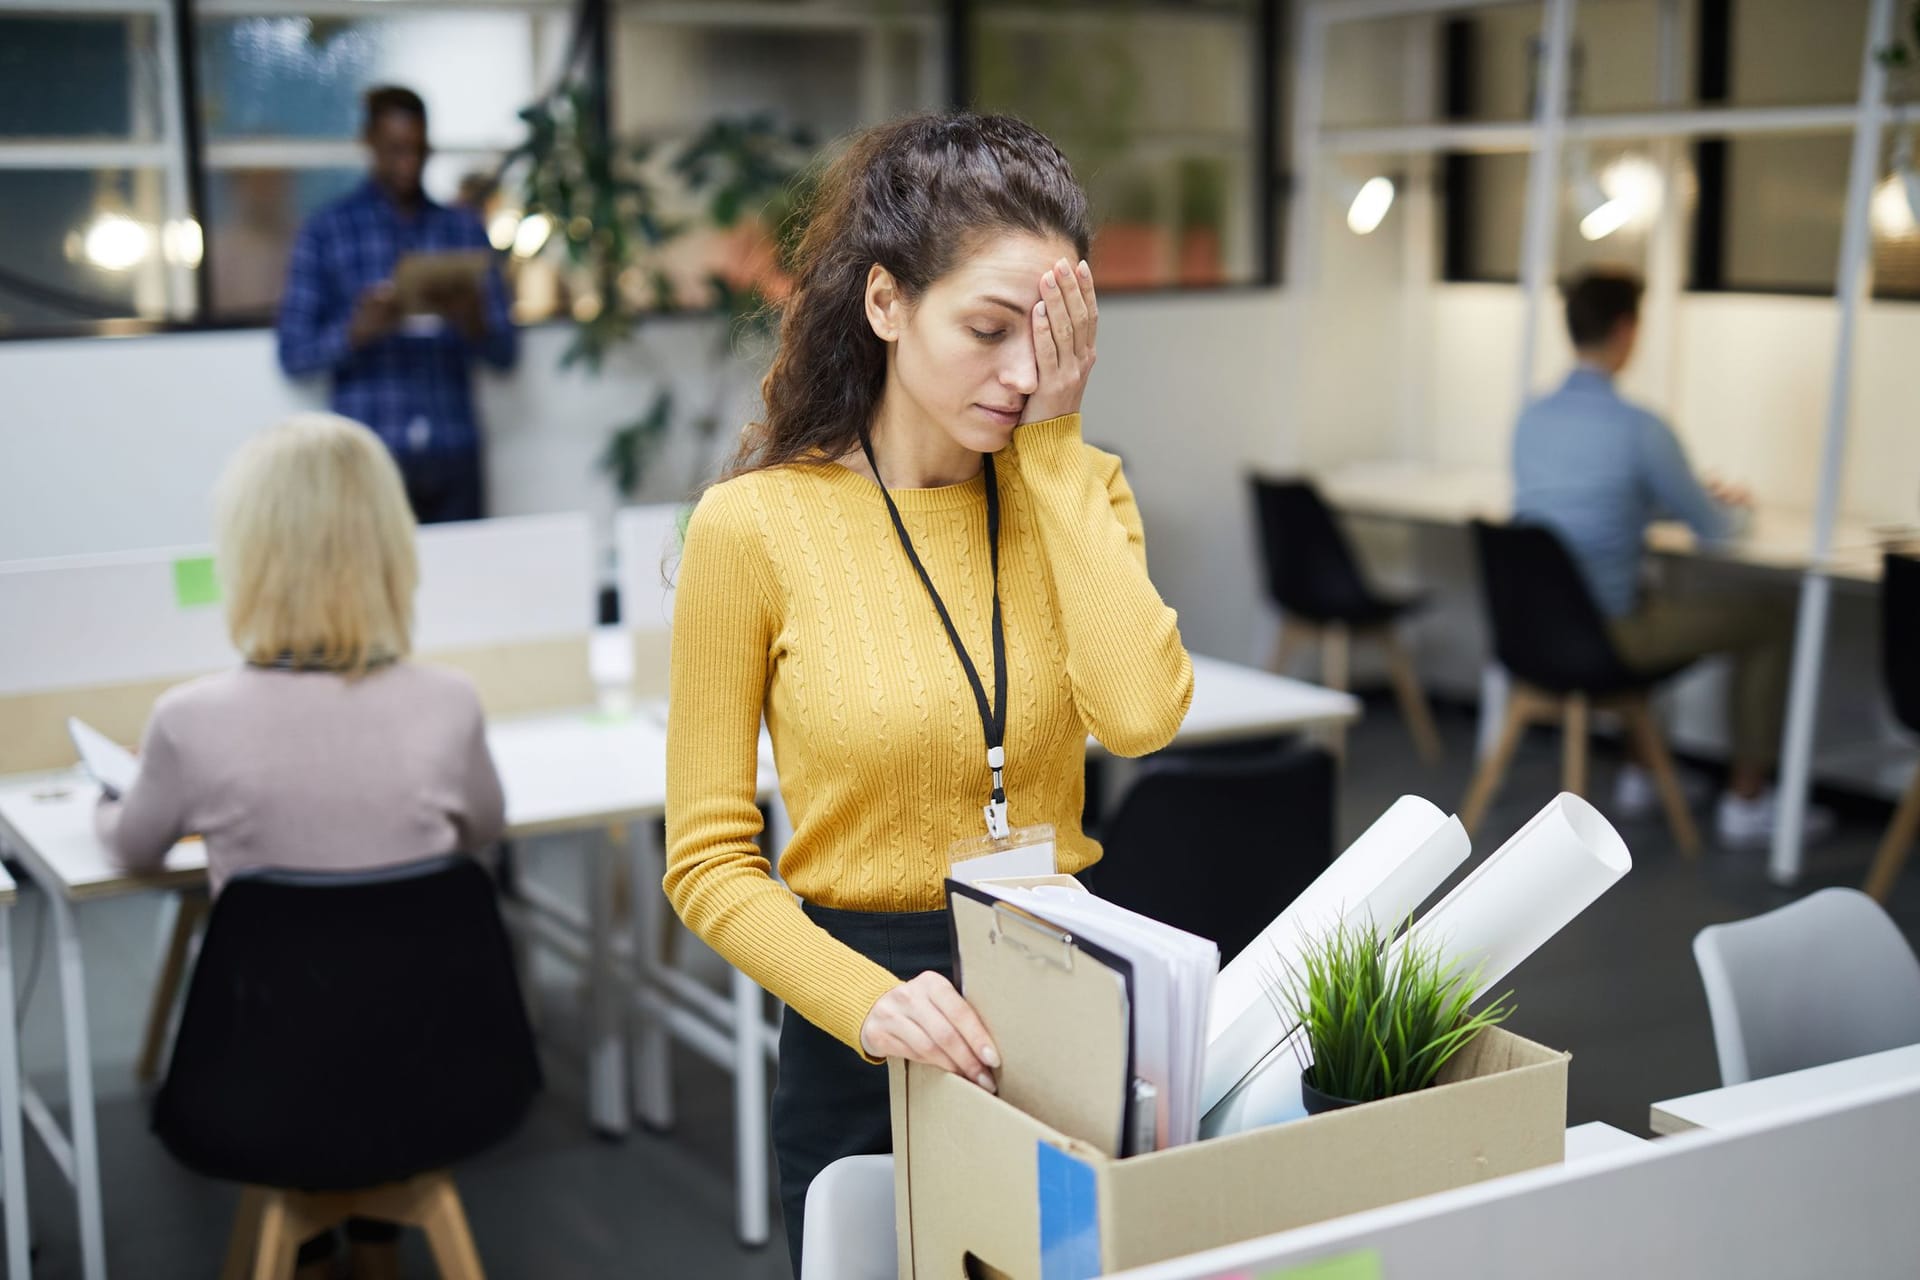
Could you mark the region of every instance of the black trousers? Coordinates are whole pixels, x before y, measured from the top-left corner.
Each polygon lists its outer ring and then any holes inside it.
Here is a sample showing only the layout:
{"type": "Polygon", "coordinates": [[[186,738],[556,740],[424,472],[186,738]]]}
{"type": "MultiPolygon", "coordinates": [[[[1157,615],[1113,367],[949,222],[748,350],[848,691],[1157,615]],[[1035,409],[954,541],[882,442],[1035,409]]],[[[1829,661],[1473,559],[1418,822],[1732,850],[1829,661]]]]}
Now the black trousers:
{"type": "MultiPolygon", "coordinates": [[[[800,1275],[806,1193],[815,1176],[830,1163],[845,1156],[888,1153],[892,1150],[887,1067],[867,1063],[859,1054],[789,1010],[781,1023],[777,1082],[771,1112],[773,1148],[778,1162],[781,1202],[795,1277],[800,1275]]],[[[951,944],[947,912],[877,913],[843,911],[803,904],[807,916],[833,936],[906,981],[929,969],[953,978],[951,944]]]]}
{"type": "Polygon", "coordinates": [[[395,455],[416,520],[422,524],[480,519],[484,514],[484,479],[481,452],[477,444],[473,449],[422,453],[399,453],[395,455]]]}

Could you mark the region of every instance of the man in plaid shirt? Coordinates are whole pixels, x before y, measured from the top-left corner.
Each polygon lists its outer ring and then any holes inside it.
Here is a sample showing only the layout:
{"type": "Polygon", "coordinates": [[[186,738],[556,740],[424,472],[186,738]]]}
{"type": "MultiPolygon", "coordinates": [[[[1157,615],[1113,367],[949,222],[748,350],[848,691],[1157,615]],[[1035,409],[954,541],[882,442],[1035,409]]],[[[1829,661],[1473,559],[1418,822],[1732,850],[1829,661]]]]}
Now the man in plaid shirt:
{"type": "Polygon", "coordinates": [[[279,362],[289,376],[332,374],[332,409],[378,432],[398,460],[416,516],[423,522],[474,519],[484,514],[481,439],[473,407],[470,369],[475,356],[498,369],[511,368],[517,353],[517,339],[499,272],[489,269],[482,289],[455,289],[442,294],[436,317],[403,317],[392,282],[395,264],[406,253],[490,248],[485,230],[474,214],[428,200],[420,186],[428,150],[425,105],[411,90],[388,87],[367,94],[364,138],[372,157],[371,175],[358,189],[315,213],[301,230],[293,250],[278,325],[279,362]]]}

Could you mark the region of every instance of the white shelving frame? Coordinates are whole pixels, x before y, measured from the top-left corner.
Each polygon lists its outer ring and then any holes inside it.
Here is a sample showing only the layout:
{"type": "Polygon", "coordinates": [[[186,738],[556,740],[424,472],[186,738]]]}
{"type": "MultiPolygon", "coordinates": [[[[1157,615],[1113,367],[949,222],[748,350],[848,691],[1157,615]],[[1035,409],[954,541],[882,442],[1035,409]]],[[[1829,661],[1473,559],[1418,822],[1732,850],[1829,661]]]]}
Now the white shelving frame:
{"type": "MultiPolygon", "coordinates": [[[[1684,139],[1815,132],[1851,134],[1853,143],[1835,291],[1839,321],[1822,444],[1809,568],[1801,576],[1795,645],[1779,781],[1780,820],[1769,860],[1769,875],[1781,885],[1797,882],[1803,863],[1801,829],[1810,784],[1814,733],[1833,582],[1823,569],[1832,549],[1851,408],[1851,384],[1858,316],[1870,290],[1871,252],[1870,203],[1879,173],[1883,134],[1891,115],[1886,103],[1886,73],[1876,54],[1892,37],[1897,0],[1871,0],[1855,103],[1808,106],[1684,108],[1680,104],[1678,0],[1664,0],[1659,17],[1661,110],[1621,114],[1572,115],[1568,109],[1569,63],[1578,0],[1306,0],[1297,15],[1293,140],[1296,165],[1287,260],[1291,280],[1310,298],[1317,282],[1319,203],[1331,157],[1356,154],[1396,155],[1427,164],[1440,152],[1526,153],[1530,160],[1522,254],[1524,317],[1516,410],[1533,393],[1541,312],[1553,283],[1562,151],[1569,142],[1655,139],[1657,160],[1672,181],[1684,139]],[[1542,12],[1541,86],[1532,120],[1502,122],[1420,122],[1388,127],[1327,128],[1322,121],[1329,30],[1341,24],[1510,8],[1534,3],[1542,12]]],[[[1671,344],[1674,309],[1681,290],[1682,229],[1674,200],[1668,199],[1652,239],[1646,308],[1655,341],[1671,344]]],[[[1407,281],[1410,298],[1429,291],[1433,272],[1407,281]]],[[[1431,263],[1431,246],[1413,249],[1410,264],[1431,263]]],[[[1671,361],[1662,368],[1671,391],[1671,361]]]]}

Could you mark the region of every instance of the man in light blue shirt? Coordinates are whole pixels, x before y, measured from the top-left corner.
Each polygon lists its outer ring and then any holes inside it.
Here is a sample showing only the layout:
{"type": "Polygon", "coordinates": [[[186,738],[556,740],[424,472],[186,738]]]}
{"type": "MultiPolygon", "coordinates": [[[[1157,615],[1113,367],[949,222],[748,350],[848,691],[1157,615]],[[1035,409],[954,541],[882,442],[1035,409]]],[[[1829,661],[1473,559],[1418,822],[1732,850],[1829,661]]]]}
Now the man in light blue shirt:
{"type": "MultiPolygon", "coordinates": [[[[1749,848],[1769,843],[1775,821],[1770,779],[1781,737],[1792,620],[1786,608],[1759,600],[1671,598],[1642,591],[1641,572],[1647,525],[1659,519],[1683,521],[1704,544],[1737,536],[1751,501],[1741,490],[1698,480],[1675,433],[1658,416],[1620,397],[1613,381],[1629,361],[1637,339],[1641,282],[1625,272],[1592,271],[1571,282],[1566,291],[1567,322],[1579,363],[1559,389],[1532,403],[1520,416],[1513,441],[1514,518],[1548,526],[1565,542],[1609,626],[1616,649],[1629,665],[1651,671],[1718,653],[1731,656],[1735,665],[1730,711],[1733,766],[1716,817],[1722,844],[1749,848]]],[[[1654,807],[1652,782],[1636,764],[1623,769],[1615,807],[1632,817],[1654,807]]]]}

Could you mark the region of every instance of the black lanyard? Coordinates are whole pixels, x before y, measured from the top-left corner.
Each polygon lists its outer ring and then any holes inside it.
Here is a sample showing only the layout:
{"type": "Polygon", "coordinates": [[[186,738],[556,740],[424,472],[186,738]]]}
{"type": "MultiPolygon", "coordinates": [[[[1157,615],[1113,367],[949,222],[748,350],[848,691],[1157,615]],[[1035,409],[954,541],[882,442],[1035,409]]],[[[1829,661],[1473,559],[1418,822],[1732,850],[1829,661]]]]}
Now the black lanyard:
{"type": "Polygon", "coordinates": [[[1003,837],[1007,834],[1005,792],[1003,782],[1005,721],[1007,705],[1007,674],[1002,607],[998,589],[1000,508],[993,455],[985,454],[983,461],[993,595],[991,632],[995,683],[994,700],[990,703],[983,683],[949,613],[928,572],[917,553],[897,507],[880,475],[869,439],[863,431],[861,439],[862,448],[887,507],[900,542],[937,611],[974,694],[982,726],[992,778],[991,802],[985,810],[990,836],[1003,837]]]}

